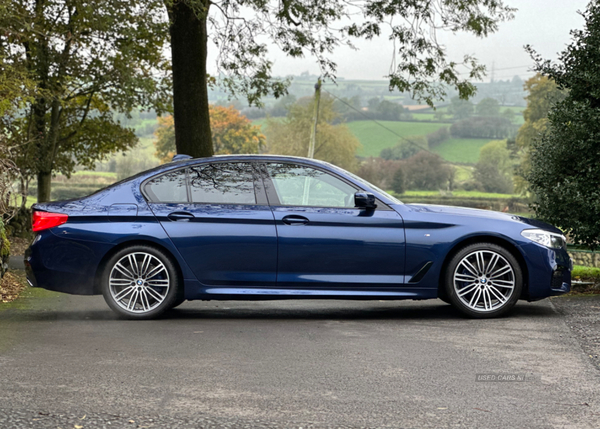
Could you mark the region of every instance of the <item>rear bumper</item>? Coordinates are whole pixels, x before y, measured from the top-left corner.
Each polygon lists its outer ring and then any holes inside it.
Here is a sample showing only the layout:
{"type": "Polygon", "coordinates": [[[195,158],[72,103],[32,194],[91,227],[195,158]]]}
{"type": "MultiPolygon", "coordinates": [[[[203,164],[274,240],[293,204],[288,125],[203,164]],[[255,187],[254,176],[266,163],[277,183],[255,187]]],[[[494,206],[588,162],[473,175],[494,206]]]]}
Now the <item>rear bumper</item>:
{"type": "Polygon", "coordinates": [[[38,287],[53,291],[79,295],[95,295],[95,285],[96,271],[103,256],[112,246],[107,244],[89,243],[58,237],[50,231],[43,231],[37,235],[32,244],[25,253],[25,270],[29,284],[34,287],[38,287]]]}

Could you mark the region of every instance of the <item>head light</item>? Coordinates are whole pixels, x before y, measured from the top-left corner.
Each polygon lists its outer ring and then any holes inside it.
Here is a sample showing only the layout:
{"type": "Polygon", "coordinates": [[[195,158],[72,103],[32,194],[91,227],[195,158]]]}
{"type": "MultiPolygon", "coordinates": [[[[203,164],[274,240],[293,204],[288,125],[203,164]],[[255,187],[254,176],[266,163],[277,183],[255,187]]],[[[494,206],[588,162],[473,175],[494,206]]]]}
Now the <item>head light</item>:
{"type": "Polygon", "coordinates": [[[566,246],[566,238],[562,235],[543,230],[537,229],[529,229],[521,232],[522,236],[528,239],[546,247],[556,249],[562,248],[566,246]]]}

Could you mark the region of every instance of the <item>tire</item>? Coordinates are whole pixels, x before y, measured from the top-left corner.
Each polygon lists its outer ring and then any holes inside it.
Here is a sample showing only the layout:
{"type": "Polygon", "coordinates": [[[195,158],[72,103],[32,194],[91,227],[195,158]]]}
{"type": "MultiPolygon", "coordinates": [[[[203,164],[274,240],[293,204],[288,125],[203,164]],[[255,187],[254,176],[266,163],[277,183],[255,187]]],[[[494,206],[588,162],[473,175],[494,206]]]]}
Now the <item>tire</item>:
{"type": "Polygon", "coordinates": [[[452,304],[450,300],[447,297],[443,296],[438,296],[438,300],[439,299],[445,303],[448,304],[452,304]]]}
{"type": "Polygon", "coordinates": [[[450,261],[445,273],[445,292],[452,305],[465,315],[472,318],[490,318],[502,316],[512,309],[521,295],[523,284],[523,275],[521,267],[515,257],[504,247],[491,243],[477,243],[465,247],[457,252],[450,261]]]}
{"type": "Polygon", "coordinates": [[[182,287],[175,264],[165,253],[151,246],[143,245],[134,245],[121,250],[111,257],[107,263],[102,278],[102,293],[106,302],[110,308],[122,318],[143,320],[156,318],[176,305],[182,297],[182,287]]]}
{"type": "Polygon", "coordinates": [[[179,306],[185,302],[186,300],[183,298],[178,298],[174,303],[171,309],[173,309],[179,306]]]}

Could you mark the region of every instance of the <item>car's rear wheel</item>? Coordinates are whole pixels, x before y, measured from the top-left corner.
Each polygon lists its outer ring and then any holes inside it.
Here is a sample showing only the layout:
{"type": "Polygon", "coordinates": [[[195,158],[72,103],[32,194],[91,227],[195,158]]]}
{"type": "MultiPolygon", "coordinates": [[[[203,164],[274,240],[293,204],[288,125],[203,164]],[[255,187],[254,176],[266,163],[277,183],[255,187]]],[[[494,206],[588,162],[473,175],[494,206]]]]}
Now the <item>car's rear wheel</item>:
{"type": "Polygon", "coordinates": [[[446,271],[445,283],[447,296],[453,305],[465,315],[475,318],[488,318],[501,316],[513,308],[520,296],[523,285],[523,276],[521,268],[515,257],[504,247],[491,243],[477,243],[461,249],[450,261],[446,271]]]}
{"type": "Polygon", "coordinates": [[[131,319],[149,319],[154,318],[174,307],[181,298],[180,284],[175,265],[167,255],[154,247],[142,245],[137,245],[123,249],[115,254],[107,263],[102,280],[102,291],[105,300],[112,310],[123,317],[131,319]]]}

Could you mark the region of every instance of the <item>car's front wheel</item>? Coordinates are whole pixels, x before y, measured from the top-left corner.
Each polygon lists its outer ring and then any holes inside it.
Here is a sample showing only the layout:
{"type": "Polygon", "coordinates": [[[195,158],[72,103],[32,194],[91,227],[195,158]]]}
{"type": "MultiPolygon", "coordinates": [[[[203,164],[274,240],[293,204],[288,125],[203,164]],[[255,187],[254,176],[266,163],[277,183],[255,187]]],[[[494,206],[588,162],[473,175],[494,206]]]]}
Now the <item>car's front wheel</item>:
{"type": "Polygon", "coordinates": [[[450,261],[446,271],[445,282],[447,296],[453,305],[467,316],[477,318],[485,318],[496,317],[504,314],[513,308],[520,296],[523,285],[523,273],[517,260],[508,250],[501,246],[491,243],[478,243],[463,247],[450,261]]]}
{"type": "Polygon", "coordinates": [[[174,306],[181,299],[180,284],[175,266],[169,257],[161,251],[151,246],[137,245],[123,249],[115,254],[108,262],[104,271],[102,281],[102,292],[105,300],[111,309],[121,316],[130,319],[149,319],[157,317],[174,306]]]}

